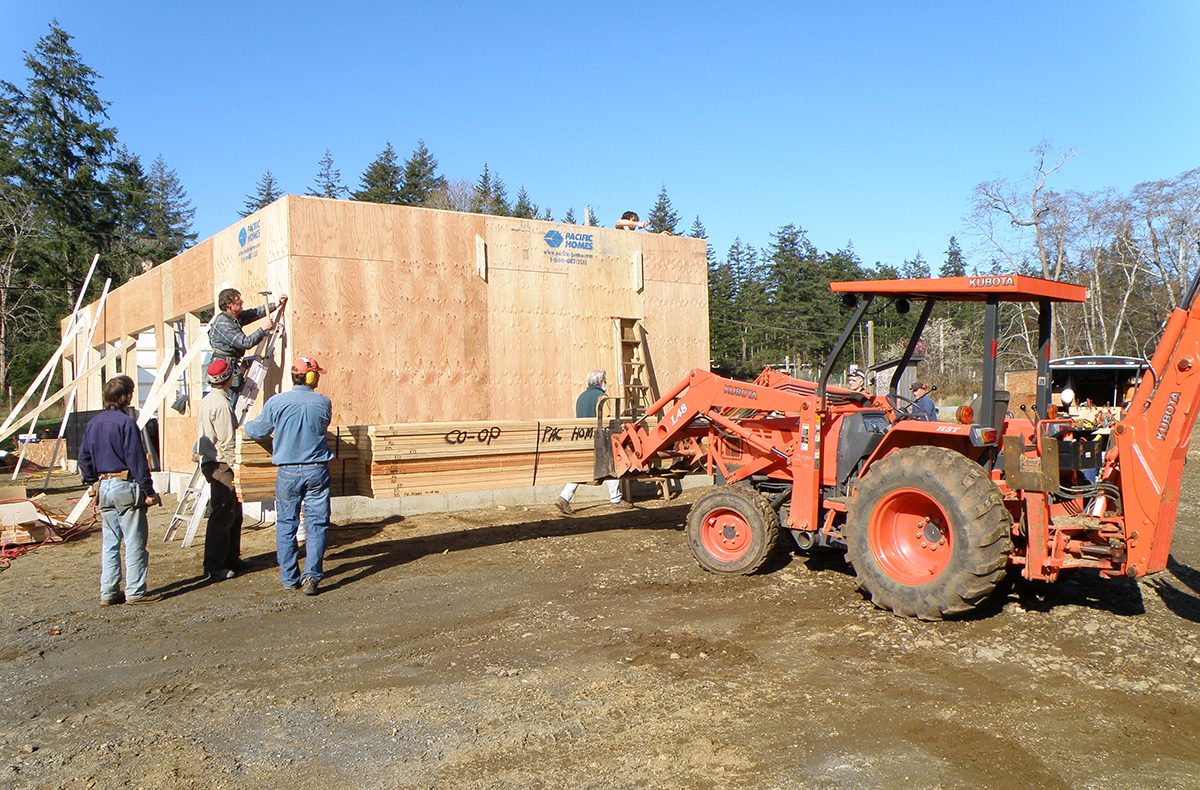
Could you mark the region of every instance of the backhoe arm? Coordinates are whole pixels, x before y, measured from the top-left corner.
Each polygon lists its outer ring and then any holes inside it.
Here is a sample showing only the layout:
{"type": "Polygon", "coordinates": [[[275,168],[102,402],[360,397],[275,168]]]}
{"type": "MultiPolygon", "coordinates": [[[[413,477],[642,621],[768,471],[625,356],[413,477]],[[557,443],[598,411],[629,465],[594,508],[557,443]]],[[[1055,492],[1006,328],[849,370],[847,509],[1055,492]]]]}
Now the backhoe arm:
{"type": "Polygon", "coordinates": [[[1199,273],[1193,281],[1181,306],[1171,312],[1148,370],[1142,379],[1124,416],[1114,429],[1117,451],[1109,453],[1104,472],[1109,480],[1118,479],[1121,491],[1128,551],[1127,575],[1139,576],[1166,568],[1176,516],[1182,474],[1200,401],[1200,307],[1195,303],[1200,280],[1199,273]]]}

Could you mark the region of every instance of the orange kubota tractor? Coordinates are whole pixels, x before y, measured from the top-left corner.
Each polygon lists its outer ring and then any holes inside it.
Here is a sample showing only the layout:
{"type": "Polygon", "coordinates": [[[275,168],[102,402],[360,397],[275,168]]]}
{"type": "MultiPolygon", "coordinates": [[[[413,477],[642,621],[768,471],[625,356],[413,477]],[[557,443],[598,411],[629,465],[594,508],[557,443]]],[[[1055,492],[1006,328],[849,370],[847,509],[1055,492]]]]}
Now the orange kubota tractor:
{"type": "Polygon", "coordinates": [[[715,573],[748,574],[760,569],[786,530],[802,550],[842,546],[863,590],[876,605],[902,615],[934,620],[968,611],[990,596],[1012,565],[1027,579],[1053,582],[1065,568],[1087,568],[1107,577],[1139,577],[1165,568],[1171,542],[1181,476],[1200,395],[1200,306],[1195,305],[1200,276],[1192,284],[1181,307],[1171,311],[1148,369],[1104,447],[1098,437],[1057,416],[1050,402],[1048,366],[1054,302],[1084,302],[1085,287],[1016,275],[993,276],[833,283],[853,314],[815,382],[799,380],[769,368],[749,383],[695,369],[634,421],[601,420],[596,441],[596,479],[704,469],[726,484],[701,495],[688,514],[686,532],[691,550],[701,567],[715,573]],[[982,393],[971,406],[959,407],[954,421],[928,421],[896,387],[937,302],[972,301],[984,303],[982,393]],[[829,385],[831,374],[860,321],[887,299],[903,312],[911,301],[924,305],[886,396],[875,397],[829,385]],[[1017,417],[1009,413],[1007,393],[996,389],[998,304],[1003,301],[1032,303],[1040,308],[1037,406],[1017,417]]]}

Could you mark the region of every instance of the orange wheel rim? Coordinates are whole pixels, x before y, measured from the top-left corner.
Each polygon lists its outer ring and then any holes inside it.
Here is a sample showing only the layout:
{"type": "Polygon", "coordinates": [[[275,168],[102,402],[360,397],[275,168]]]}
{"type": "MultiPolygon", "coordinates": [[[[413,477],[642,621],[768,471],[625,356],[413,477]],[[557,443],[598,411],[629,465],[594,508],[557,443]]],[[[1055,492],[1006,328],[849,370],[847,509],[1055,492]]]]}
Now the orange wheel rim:
{"type": "Polygon", "coordinates": [[[748,551],[752,543],[750,526],[744,517],[734,509],[720,508],[712,511],[705,516],[700,529],[700,539],[702,547],[712,556],[722,562],[733,562],[743,557],[748,551]]]}
{"type": "Polygon", "coordinates": [[[871,514],[868,530],[868,542],[876,561],[888,576],[901,583],[915,585],[927,583],[937,578],[948,566],[953,550],[952,536],[947,516],[936,500],[925,492],[915,489],[901,489],[892,492],[877,504],[871,514]]]}

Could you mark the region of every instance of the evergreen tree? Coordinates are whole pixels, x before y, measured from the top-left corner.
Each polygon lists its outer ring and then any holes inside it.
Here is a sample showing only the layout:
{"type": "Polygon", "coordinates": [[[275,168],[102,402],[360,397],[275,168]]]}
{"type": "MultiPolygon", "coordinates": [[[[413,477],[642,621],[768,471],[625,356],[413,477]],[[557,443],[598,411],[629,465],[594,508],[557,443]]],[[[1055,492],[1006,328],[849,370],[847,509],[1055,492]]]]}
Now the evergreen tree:
{"type": "MultiPolygon", "coordinates": [[[[100,98],[95,87],[99,75],[85,64],[71,45],[72,37],[53,19],[49,31],[23,59],[30,75],[23,89],[7,81],[0,83],[0,101],[8,108],[6,126],[12,142],[7,166],[14,182],[37,201],[37,212],[45,224],[35,254],[41,266],[37,276],[45,286],[60,289],[57,301],[47,306],[51,315],[61,315],[73,301],[88,270],[93,253],[106,251],[113,235],[118,208],[104,178],[116,140],[116,131],[106,123],[108,103],[100,98]]],[[[119,275],[119,271],[107,269],[110,262],[101,258],[100,275],[119,275]]]]}
{"type": "Polygon", "coordinates": [[[412,206],[430,206],[435,194],[447,187],[446,179],[437,173],[438,164],[427,148],[423,140],[419,140],[417,147],[405,162],[400,189],[400,203],[412,206]]]}
{"type": "Polygon", "coordinates": [[[825,331],[826,325],[814,316],[822,299],[822,289],[828,290],[828,281],[819,269],[817,251],[802,228],[788,223],[773,234],[773,242],[767,252],[768,281],[767,285],[769,322],[776,330],[768,346],[778,363],[784,357],[807,366],[815,366],[823,348],[823,338],[814,334],[814,330],[825,331]]]}
{"type": "Polygon", "coordinates": [[[585,225],[598,228],[599,224],[596,212],[588,205],[585,209],[585,225]]]}
{"type": "Polygon", "coordinates": [[[532,203],[524,186],[522,185],[519,190],[516,201],[512,208],[512,216],[520,218],[532,219],[538,215],[539,208],[536,204],[532,203]]]}
{"type": "Polygon", "coordinates": [[[361,189],[352,193],[352,199],[360,201],[389,204],[401,204],[401,187],[403,175],[394,149],[389,140],[382,152],[369,164],[361,175],[361,189]]]}
{"type": "Polygon", "coordinates": [[[739,237],[735,239],[729,250],[726,260],[734,281],[733,309],[727,320],[733,328],[735,335],[736,374],[740,377],[752,377],[762,365],[758,362],[763,355],[763,346],[766,339],[768,298],[765,283],[765,273],[761,270],[758,253],[752,246],[743,243],[739,237]]]}
{"type": "Polygon", "coordinates": [[[197,235],[192,227],[195,211],[174,169],[168,167],[160,153],[153,162],[147,180],[146,230],[153,241],[153,247],[149,256],[156,263],[160,263],[179,254],[196,242],[197,235]]]}
{"type": "Polygon", "coordinates": [[[475,185],[472,197],[472,212],[476,213],[506,216],[511,215],[511,209],[508,203],[505,185],[500,177],[492,175],[486,162],[483,171],[475,185]]]}
{"type": "Polygon", "coordinates": [[[349,194],[349,189],[341,183],[341,171],[334,167],[334,161],[329,149],[326,149],[324,155],[319,162],[319,169],[314,185],[306,191],[306,195],[334,199],[339,199],[349,194]]]}
{"type": "Polygon", "coordinates": [[[552,222],[553,220],[552,212],[550,208],[546,207],[540,217],[542,221],[552,222]]]}
{"type": "MultiPolygon", "coordinates": [[[[694,238],[705,239],[707,243],[707,232],[698,214],[689,231],[688,236],[694,238]]],[[[706,259],[711,270],[715,264],[715,254],[711,245],[706,243],[706,259]]]]}
{"type": "Polygon", "coordinates": [[[931,277],[930,267],[919,251],[914,258],[910,260],[905,260],[902,270],[902,277],[909,279],[921,279],[931,277]]]}
{"type": "Polygon", "coordinates": [[[680,220],[678,215],[673,208],[665,186],[665,184],[661,189],[656,202],[647,219],[648,224],[647,229],[651,232],[660,233],[664,232],[674,234],[680,220]]]}
{"type": "Polygon", "coordinates": [[[148,230],[149,208],[149,180],[143,169],[140,158],[130,152],[123,146],[118,146],[110,165],[106,184],[112,196],[113,234],[109,241],[107,255],[110,265],[119,271],[121,281],[135,275],[141,271],[140,262],[149,256],[152,249],[152,242],[148,230]]]}
{"type": "Polygon", "coordinates": [[[562,220],[564,223],[573,224],[577,224],[576,218],[573,209],[569,207],[562,220]]]}
{"type": "Polygon", "coordinates": [[[256,191],[252,194],[247,196],[240,216],[245,217],[265,207],[281,197],[283,193],[272,172],[268,169],[256,184],[256,191]]]}
{"type": "Polygon", "coordinates": [[[955,236],[950,236],[945,260],[939,272],[940,277],[961,277],[966,275],[966,268],[965,261],[960,247],[955,236]]]}

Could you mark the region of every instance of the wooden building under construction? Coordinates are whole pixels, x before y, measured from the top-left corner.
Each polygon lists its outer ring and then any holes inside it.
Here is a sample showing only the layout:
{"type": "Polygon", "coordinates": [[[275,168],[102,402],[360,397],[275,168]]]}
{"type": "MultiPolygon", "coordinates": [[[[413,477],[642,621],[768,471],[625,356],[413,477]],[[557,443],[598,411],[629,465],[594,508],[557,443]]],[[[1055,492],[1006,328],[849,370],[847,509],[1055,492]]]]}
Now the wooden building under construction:
{"type": "MultiPolygon", "coordinates": [[[[159,362],[200,342],[221,288],[238,287],[248,307],[262,302],[261,291],[289,295],[285,338],[265,387],[266,395],[291,387],[286,368],[298,354],[315,356],[328,371],[319,388],[332,398],[335,427],[395,426],[412,424],[568,418],[589,369],[607,369],[611,394],[632,399],[651,394],[621,390],[631,376],[667,388],[692,368],[707,366],[709,338],[705,241],[697,239],[531,220],[289,195],[114,290],[107,296],[90,349],[68,344],[63,359],[65,381],[109,354],[101,375],[153,376],[159,362]]],[[[183,413],[164,406],[158,410],[162,468],[171,472],[191,473],[196,409],[203,390],[203,354],[171,376],[183,413]]],[[[100,375],[79,389],[78,410],[100,408],[100,375]]]]}

